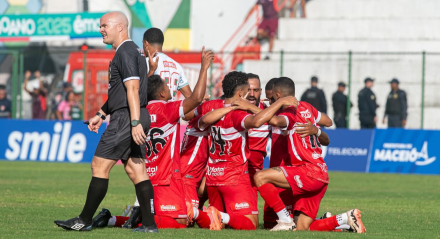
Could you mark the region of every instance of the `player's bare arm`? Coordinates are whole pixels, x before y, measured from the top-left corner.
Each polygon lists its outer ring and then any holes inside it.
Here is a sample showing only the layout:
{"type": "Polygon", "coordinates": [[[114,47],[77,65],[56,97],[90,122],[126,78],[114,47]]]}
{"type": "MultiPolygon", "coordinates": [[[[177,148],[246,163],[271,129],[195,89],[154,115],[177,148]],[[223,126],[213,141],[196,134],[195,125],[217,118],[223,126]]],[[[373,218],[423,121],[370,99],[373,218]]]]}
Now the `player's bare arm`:
{"type": "Polygon", "coordinates": [[[321,116],[319,122],[316,123],[320,125],[320,126],[329,127],[333,125],[333,123],[331,119],[324,113],[321,112],[321,116]]]}
{"type": "Polygon", "coordinates": [[[148,77],[152,76],[158,67],[159,60],[159,56],[158,55],[156,59],[153,58],[156,56],[157,50],[152,53],[152,52],[145,47],[145,43],[144,46],[144,53],[147,53],[148,57],[149,68],[148,77]]]}
{"type": "Polygon", "coordinates": [[[257,114],[262,111],[262,109],[258,107],[254,104],[250,103],[249,101],[245,100],[247,98],[239,98],[241,99],[237,99],[233,104],[237,106],[242,109],[247,109],[246,111],[250,112],[254,114],[257,114]]]}
{"type": "Polygon", "coordinates": [[[205,48],[203,47],[202,51],[201,66],[199,77],[193,93],[187,98],[183,101],[183,110],[185,114],[189,113],[189,112],[194,110],[203,100],[206,92],[207,76],[207,71],[210,66],[212,60],[214,56],[212,51],[205,52],[205,48]]]}
{"type": "Polygon", "coordinates": [[[188,86],[190,85],[187,85],[185,86],[180,89],[179,90],[185,98],[189,98],[191,96],[192,92],[190,87],[188,86]]]}
{"type": "MultiPolygon", "coordinates": [[[[140,83],[139,85],[139,80],[129,80],[124,83],[124,84],[127,90],[127,98],[130,111],[130,116],[132,121],[135,120],[139,120],[140,118],[140,108],[139,93],[138,95],[140,83]]],[[[146,137],[143,128],[141,124],[136,125],[138,126],[132,127],[132,137],[135,143],[139,145],[145,143],[146,137]]]]}
{"type": "Polygon", "coordinates": [[[325,146],[327,146],[330,144],[330,140],[327,134],[320,129],[316,126],[311,123],[308,119],[305,120],[309,123],[304,124],[300,124],[296,125],[295,130],[296,133],[300,135],[302,138],[312,135],[317,135],[320,143],[325,146]]]}
{"type": "MultiPolygon", "coordinates": [[[[257,128],[264,124],[264,123],[269,122],[269,124],[271,120],[278,110],[284,106],[293,106],[297,107],[298,103],[297,99],[292,96],[288,96],[280,99],[269,107],[263,110],[254,116],[250,116],[246,118],[244,123],[246,128],[257,128]]],[[[246,108],[242,110],[248,110],[248,108],[246,108]]]]}
{"type": "Polygon", "coordinates": [[[203,116],[199,121],[199,128],[202,130],[206,129],[209,126],[213,124],[219,120],[228,113],[234,110],[236,108],[232,106],[229,107],[226,107],[214,110],[215,111],[211,111],[204,115],[203,116]]]}

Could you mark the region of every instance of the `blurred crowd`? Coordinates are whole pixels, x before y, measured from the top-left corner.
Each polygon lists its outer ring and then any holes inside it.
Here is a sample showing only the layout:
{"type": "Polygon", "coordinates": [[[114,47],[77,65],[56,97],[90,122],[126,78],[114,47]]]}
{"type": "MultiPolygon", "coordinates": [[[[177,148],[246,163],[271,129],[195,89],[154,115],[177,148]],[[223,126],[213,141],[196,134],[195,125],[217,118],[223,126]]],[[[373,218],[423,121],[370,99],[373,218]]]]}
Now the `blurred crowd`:
{"type": "MultiPolygon", "coordinates": [[[[388,94],[383,119],[384,124],[388,121],[388,127],[397,128],[405,127],[407,116],[407,99],[405,91],[401,90],[399,87],[399,80],[395,78],[389,82],[391,90],[388,94]]],[[[359,111],[359,119],[361,129],[375,128],[377,123],[377,116],[376,111],[379,106],[376,101],[376,97],[372,89],[374,85],[374,79],[367,77],[364,81],[364,88],[359,91],[357,104],[359,111]]],[[[334,123],[337,128],[347,128],[348,105],[350,108],[353,106],[352,102],[348,103],[347,100],[347,95],[345,94],[346,86],[345,82],[339,82],[337,86],[337,90],[332,96],[332,101],[334,113],[334,123]]],[[[314,76],[311,79],[311,87],[304,92],[301,97],[301,101],[307,102],[314,106],[318,111],[327,113],[327,101],[323,90],[318,88],[318,77],[314,76]]]]}

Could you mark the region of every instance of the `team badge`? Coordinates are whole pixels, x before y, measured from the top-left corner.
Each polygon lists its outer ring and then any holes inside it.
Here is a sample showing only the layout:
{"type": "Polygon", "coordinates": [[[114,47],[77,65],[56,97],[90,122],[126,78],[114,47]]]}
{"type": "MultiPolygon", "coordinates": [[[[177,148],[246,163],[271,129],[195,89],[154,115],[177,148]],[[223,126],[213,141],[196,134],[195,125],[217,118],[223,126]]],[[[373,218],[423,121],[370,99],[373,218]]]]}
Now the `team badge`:
{"type": "Polygon", "coordinates": [[[375,100],[375,96],[373,95],[370,96],[371,100],[375,100]]]}
{"type": "Polygon", "coordinates": [[[393,98],[396,99],[398,98],[398,94],[396,92],[394,95],[393,93],[393,98]]]}

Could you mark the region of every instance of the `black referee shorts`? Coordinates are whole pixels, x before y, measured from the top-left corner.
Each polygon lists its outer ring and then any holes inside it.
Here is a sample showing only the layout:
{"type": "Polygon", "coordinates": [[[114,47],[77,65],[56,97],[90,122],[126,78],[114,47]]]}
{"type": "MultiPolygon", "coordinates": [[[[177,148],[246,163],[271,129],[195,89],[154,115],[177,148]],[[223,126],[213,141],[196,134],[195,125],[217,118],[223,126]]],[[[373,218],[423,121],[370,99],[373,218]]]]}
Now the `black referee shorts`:
{"type": "MultiPolygon", "coordinates": [[[[146,158],[145,143],[141,145],[138,145],[133,141],[131,131],[131,119],[128,107],[112,112],[109,124],[102,136],[95,152],[95,156],[108,159],[117,160],[126,160],[131,157],[136,158],[146,158]]],[[[146,135],[147,135],[150,127],[151,121],[149,113],[146,108],[141,108],[140,113],[140,121],[146,135]]]]}

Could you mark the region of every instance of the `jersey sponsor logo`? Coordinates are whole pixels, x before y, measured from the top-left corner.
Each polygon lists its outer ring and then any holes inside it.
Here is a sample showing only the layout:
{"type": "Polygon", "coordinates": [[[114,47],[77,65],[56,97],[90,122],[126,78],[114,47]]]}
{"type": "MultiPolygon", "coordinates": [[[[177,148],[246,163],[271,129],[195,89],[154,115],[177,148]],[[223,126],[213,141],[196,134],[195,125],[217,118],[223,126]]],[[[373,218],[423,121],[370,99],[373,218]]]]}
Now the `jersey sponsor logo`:
{"type": "Polygon", "coordinates": [[[163,62],[164,67],[173,68],[177,69],[176,65],[172,62],[164,61],[163,62]]]}
{"type": "Polygon", "coordinates": [[[160,205],[160,210],[163,211],[177,211],[181,208],[177,205],[160,205]]]}
{"type": "Polygon", "coordinates": [[[156,167],[148,167],[147,169],[147,173],[149,177],[151,177],[155,176],[155,175],[157,172],[158,166],[154,166],[156,167]]]}
{"type": "Polygon", "coordinates": [[[296,181],[298,188],[302,188],[303,186],[303,184],[301,180],[299,175],[295,175],[294,178],[295,182],[296,181]]]}
{"type": "Polygon", "coordinates": [[[307,108],[305,111],[300,111],[301,117],[306,118],[311,118],[311,114],[307,108]]]}
{"type": "Polygon", "coordinates": [[[418,166],[424,166],[428,165],[432,163],[436,160],[436,157],[428,157],[428,142],[424,141],[423,145],[420,151],[410,143],[383,143],[383,149],[376,149],[374,153],[374,160],[377,161],[402,162],[409,162],[413,163],[418,166]]]}
{"type": "Polygon", "coordinates": [[[315,150],[312,154],[312,158],[314,159],[318,159],[322,157],[322,155],[318,153],[316,153],[315,150]]]}
{"type": "Polygon", "coordinates": [[[245,202],[240,202],[242,203],[236,203],[232,205],[232,209],[237,210],[245,209],[249,209],[250,207],[249,203],[245,202]]]}
{"type": "Polygon", "coordinates": [[[223,167],[209,167],[208,165],[208,168],[207,175],[212,176],[223,176],[224,174],[224,172],[225,168],[223,167]]]}

